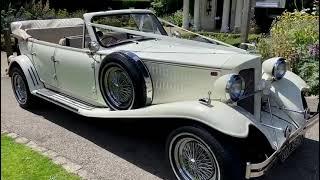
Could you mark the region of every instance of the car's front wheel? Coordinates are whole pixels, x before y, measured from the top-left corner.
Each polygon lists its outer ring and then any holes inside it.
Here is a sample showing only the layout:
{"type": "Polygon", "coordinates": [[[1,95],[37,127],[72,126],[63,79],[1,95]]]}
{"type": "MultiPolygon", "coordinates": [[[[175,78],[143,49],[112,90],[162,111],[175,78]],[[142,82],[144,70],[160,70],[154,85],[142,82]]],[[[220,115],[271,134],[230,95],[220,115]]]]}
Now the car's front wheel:
{"type": "Polygon", "coordinates": [[[236,155],[220,144],[217,139],[214,138],[211,133],[202,128],[191,126],[184,126],[173,131],[168,137],[166,150],[171,169],[172,169],[177,179],[182,180],[190,180],[194,179],[201,180],[225,180],[244,179],[244,171],[243,166],[236,155]]]}

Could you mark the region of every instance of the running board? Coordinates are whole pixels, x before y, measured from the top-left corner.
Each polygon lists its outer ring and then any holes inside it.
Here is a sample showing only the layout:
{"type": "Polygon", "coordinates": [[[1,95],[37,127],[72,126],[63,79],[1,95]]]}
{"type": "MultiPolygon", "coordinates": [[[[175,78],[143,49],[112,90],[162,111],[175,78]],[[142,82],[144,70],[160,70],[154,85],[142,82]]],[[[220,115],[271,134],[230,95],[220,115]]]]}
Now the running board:
{"type": "Polygon", "coordinates": [[[47,100],[56,104],[60,106],[62,106],[74,112],[79,113],[79,110],[85,110],[90,111],[96,108],[96,107],[87,104],[71,98],[67,96],[45,88],[41,88],[43,89],[40,89],[32,91],[32,94],[37,96],[43,99],[47,100]]]}

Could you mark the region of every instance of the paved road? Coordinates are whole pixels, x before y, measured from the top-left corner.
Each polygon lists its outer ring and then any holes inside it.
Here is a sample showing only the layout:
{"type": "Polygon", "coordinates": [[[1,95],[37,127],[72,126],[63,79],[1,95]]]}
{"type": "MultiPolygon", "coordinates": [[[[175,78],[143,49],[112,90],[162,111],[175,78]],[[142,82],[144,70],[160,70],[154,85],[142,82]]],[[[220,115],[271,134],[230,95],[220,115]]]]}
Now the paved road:
{"type": "MultiPolygon", "coordinates": [[[[47,148],[51,149],[72,160],[80,164],[88,171],[95,174],[102,179],[115,179],[119,180],[128,179],[150,180],[157,179],[174,179],[169,169],[164,160],[164,145],[166,136],[165,127],[151,120],[145,120],[141,122],[131,122],[124,120],[111,119],[111,120],[88,118],[82,117],[49,103],[41,103],[39,108],[27,111],[19,107],[14,98],[11,88],[10,79],[3,74],[5,63],[1,62],[1,129],[4,129],[15,132],[34,141],[47,148]]],[[[308,132],[308,138],[303,146],[296,151],[284,164],[280,165],[275,168],[261,180],[278,180],[282,179],[299,180],[315,180],[319,178],[319,126],[318,124],[308,132]]]]}

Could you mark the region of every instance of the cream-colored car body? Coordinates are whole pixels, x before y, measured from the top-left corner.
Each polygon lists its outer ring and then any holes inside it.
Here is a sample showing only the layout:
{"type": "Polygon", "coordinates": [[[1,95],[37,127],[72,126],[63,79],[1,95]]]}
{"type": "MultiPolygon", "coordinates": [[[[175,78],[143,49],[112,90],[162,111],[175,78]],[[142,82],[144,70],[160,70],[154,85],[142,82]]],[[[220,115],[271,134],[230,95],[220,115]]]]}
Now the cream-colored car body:
{"type": "MultiPolygon", "coordinates": [[[[10,66],[18,64],[23,70],[27,79],[30,90],[35,95],[44,89],[62,93],[90,104],[93,107],[85,107],[81,108],[71,105],[67,107],[56,102],[59,96],[55,94],[46,97],[40,96],[45,99],[85,116],[107,118],[168,118],[168,124],[171,118],[183,118],[193,120],[204,124],[225,134],[235,137],[246,138],[249,133],[249,125],[254,126],[262,132],[268,140],[274,150],[278,150],[288,138],[284,136],[284,131],[289,125],[294,131],[307,124],[303,114],[305,110],[302,103],[301,91],[308,89],[306,83],[299,77],[293,73],[288,71],[282,80],[274,81],[267,72],[263,72],[260,56],[250,54],[243,50],[217,41],[217,45],[142,32],[91,23],[92,17],[99,15],[129,13],[153,13],[146,10],[119,10],[84,14],[84,22],[80,19],[66,20],[39,20],[35,23],[30,21],[12,23],[13,34],[19,39],[19,46],[22,55],[9,57],[10,66]],[[120,50],[130,51],[138,56],[149,71],[152,81],[153,100],[151,105],[138,109],[119,111],[110,111],[100,92],[99,83],[99,69],[102,62],[107,55],[120,50]],[[107,48],[101,47],[98,52],[93,53],[87,48],[76,48],[64,46],[54,43],[38,40],[27,34],[25,30],[29,28],[39,28],[73,26],[81,25],[87,28],[91,41],[97,41],[92,26],[154,38],[156,39],[134,43],[130,43],[107,48]],[[242,69],[254,68],[254,115],[234,103],[230,103],[225,90],[226,82],[231,74],[238,74],[242,69]],[[261,99],[268,99],[272,108],[272,112],[278,115],[270,118],[270,113],[261,111],[261,99]],[[198,100],[210,97],[212,103],[206,104],[198,100]],[[218,74],[212,77],[212,72],[218,74]]],[[[269,60],[263,64],[268,67],[273,66],[267,64],[275,60],[269,60]]]]}

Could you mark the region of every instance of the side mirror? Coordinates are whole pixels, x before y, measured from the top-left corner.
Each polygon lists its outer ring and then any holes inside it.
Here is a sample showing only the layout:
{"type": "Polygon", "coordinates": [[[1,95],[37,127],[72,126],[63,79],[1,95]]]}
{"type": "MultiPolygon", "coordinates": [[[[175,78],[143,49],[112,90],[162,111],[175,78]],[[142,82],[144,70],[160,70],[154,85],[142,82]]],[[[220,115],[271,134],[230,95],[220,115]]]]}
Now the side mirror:
{"type": "Polygon", "coordinates": [[[242,49],[251,51],[255,51],[256,49],[257,48],[255,43],[241,43],[239,47],[242,49]]]}
{"type": "Polygon", "coordinates": [[[172,37],[181,38],[181,33],[177,31],[174,31],[172,35],[174,36],[172,37]]]}
{"type": "Polygon", "coordinates": [[[90,41],[88,44],[88,47],[90,51],[94,53],[98,51],[100,48],[100,46],[98,42],[94,41],[90,41]]]}
{"type": "Polygon", "coordinates": [[[241,43],[239,47],[242,49],[243,49],[252,54],[256,54],[258,53],[256,44],[254,43],[241,43]]]}

